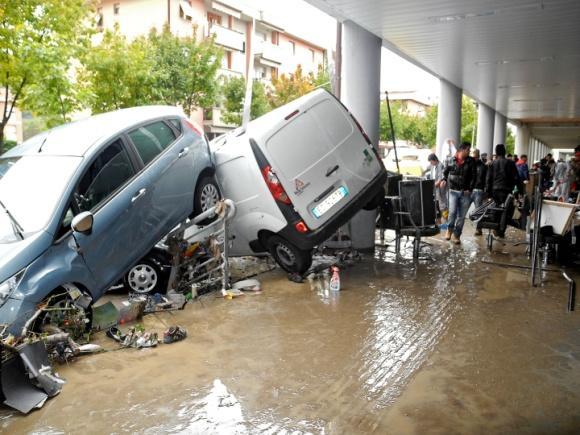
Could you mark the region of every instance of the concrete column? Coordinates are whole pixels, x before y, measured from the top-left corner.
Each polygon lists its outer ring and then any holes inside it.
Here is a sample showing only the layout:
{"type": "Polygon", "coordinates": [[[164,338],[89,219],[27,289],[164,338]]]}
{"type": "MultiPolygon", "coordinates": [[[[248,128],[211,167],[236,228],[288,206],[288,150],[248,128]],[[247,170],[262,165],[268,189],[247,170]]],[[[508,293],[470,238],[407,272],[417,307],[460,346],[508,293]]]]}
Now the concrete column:
{"type": "MultiPolygon", "coordinates": [[[[525,125],[521,124],[522,125],[518,125],[518,128],[516,132],[516,149],[515,153],[519,156],[526,154],[530,154],[530,131],[525,125]]],[[[529,155],[527,156],[531,161],[531,156],[529,155]]]]}
{"type": "Polygon", "coordinates": [[[494,131],[493,136],[492,149],[498,144],[505,144],[506,136],[507,122],[507,118],[501,114],[495,111],[494,122],[494,131]]]}
{"type": "MultiPolygon", "coordinates": [[[[341,100],[357,119],[368,135],[374,146],[378,148],[379,136],[380,101],[381,97],[380,92],[381,54],[382,41],[378,37],[351,21],[345,21],[342,28],[341,43],[341,100]]],[[[349,225],[349,231],[353,248],[361,250],[369,250],[374,249],[375,241],[375,230],[376,210],[370,211],[361,210],[358,214],[354,216],[349,225]]]]}
{"type": "Polygon", "coordinates": [[[488,153],[490,156],[493,152],[495,111],[484,104],[479,103],[478,116],[477,139],[476,144],[481,153],[488,153]]]}
{"type": "Polygon", "coordinates": [[[461,121],[462,90],[442,79],[440,79],[440,100],[438,108],[437,130],[436,139],[436,154],[442,161],[448,154],[448,150],[443,150],[444,142],[448,139],[452,139],[457,147],[460,141],[461,121]]]}

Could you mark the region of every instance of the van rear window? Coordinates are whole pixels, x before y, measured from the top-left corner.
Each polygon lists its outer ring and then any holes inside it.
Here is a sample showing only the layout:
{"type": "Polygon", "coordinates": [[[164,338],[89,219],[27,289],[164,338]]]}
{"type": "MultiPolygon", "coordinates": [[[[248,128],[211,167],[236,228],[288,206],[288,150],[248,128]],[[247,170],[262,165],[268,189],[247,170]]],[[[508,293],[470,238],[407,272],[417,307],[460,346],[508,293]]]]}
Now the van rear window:
{"type": "Polygon", "coordinates": [[[316,119],[308,112],[300,115],[287,124],[267,141],[266,146],[270,155],[274,161],[272,162],[276,170],[281,172],[289,179],[294,179],[305,170],[308,166],[313,165],[331,151],[331,147],[328,135],[326,135],[316,119]]]}
{"type": "Polygon", "coordinates": [[[338,146],[348,139],[352,135],[354,130],[353,123],[351,120],[339,106],[338,102],[328,99],[327,99],[310,108],[310,113],[316,117],[330,138],[333,148],[338,146]]]}

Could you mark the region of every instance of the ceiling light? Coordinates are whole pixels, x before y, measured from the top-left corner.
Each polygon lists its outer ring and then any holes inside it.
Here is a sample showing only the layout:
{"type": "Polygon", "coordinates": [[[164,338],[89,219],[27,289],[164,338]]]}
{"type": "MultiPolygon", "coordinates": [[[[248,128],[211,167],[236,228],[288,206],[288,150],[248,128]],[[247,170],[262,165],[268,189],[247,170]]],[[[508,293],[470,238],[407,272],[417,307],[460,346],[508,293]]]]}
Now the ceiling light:
{"type": "Polygon", "coordinates": [[[514,64],[529,63],[538,63],[553,62],[556,58],[553,56],[545,56],[538,58],[516,59],[506,59],[491,61],[476,61],[475,64],[477,66],[500,65],[514,64]]]}
{"type": "Polygon", "coordinates": [[[555,97],[557,98],[537,99],[513,99],[510,101],[515,102],[527,102],[525,103],[534,102],[540,102],[540,103],[556,101],[561,101],[564,99],[561,97],[555,97]]]}
{"type": "Polygon", "coordinates": [[[428,17],[429,21],[436,24],[443,23],[448,23],[466,20],[470,19],[490,17],[513,12],[520,12],[538,10],[542,10],[545,8],[543,1],[535,2],[521,5],[511,6],[489,10],[485,10],[473,12],[462,13],[439,16],[434,16],[428,17]]]}
{"type": "Polygon", "coordinates": [[[498,86],[498,89],[511,89],[532,88],[543,88],[558,87],[562,85],[559,83],[543,84],[545,83],[538,83],[532,84],[524,84],[502,85],[498,86]]]}

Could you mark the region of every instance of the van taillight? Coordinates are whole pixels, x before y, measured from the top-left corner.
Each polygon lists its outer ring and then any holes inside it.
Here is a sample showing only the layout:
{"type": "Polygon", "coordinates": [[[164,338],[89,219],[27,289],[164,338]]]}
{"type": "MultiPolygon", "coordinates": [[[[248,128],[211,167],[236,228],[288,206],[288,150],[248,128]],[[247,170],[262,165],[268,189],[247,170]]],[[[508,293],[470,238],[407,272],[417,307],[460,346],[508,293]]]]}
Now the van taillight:
{"type": "Polygon", "coordinates": [[[202,137],[204,136],[202,132],[192,123],[186,119],[184,119],[183,122],[187,128],[191,130],[197,134],[202,137]]]}
{"type": "Polygon", "coordinates": [[[271,193],[275,200],[279,201],[286,204],[291,205],[291,201],[284,189],[279,180],[272,170],[271,166],[266,166],[261,172],[268,187],[271,193]]]}
{"type": "Polygon", "coordinates": [[[300,221],[295,224],[295,229],[300,233],[307,233],[309,230],[307,226],[303,221],[300,221]]]}
{"type": "Polygon", "coordinates": [[[365,139],[368,144],[371,145],[372,143],[370,139],[358,121],[351,113],[350,115],[351,117],[357,126],[359,130],[365,139]]]}

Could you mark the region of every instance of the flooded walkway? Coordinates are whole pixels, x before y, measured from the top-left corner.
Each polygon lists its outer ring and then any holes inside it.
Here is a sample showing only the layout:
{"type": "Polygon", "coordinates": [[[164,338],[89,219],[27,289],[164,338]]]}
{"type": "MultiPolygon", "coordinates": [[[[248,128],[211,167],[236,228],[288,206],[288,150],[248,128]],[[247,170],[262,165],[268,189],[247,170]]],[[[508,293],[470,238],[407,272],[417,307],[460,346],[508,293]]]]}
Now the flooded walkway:
{"type": "MultiPolygon", "coordinates": [[[[483,259],[527,265],[522,248],[496,246],[497,253],[489,256],[482,241],[467,237],[461,247],[451,246],[439,238],[431,242],[431,260],[395,262],[393,253],[382,250],[341,273],[343,291],[325,296],[303,284],[291,284],[279,269],[260,276],[264,293],[227,301],[210,294],[187,306],[185,311],[146,316],[145,327],[160,330],[175,323],[187,327],[190,336],[183,342],[146,350],[120,350],[81,358],[57,371],[68,381],[61,394],[27,417],[3,409],[0,413],[0,429],[6,433],[195,433],[214,434],[250,433],[403,434],[577,433],[580,429],[580,312],[566,313],[567,287],[558,273],[547,273],[544,287],[530,288],[527,270],[505,268],[480,263],[483,259]]],[[[103,337],[100,342],[110,350],[117,346],[103,337]]]]}

